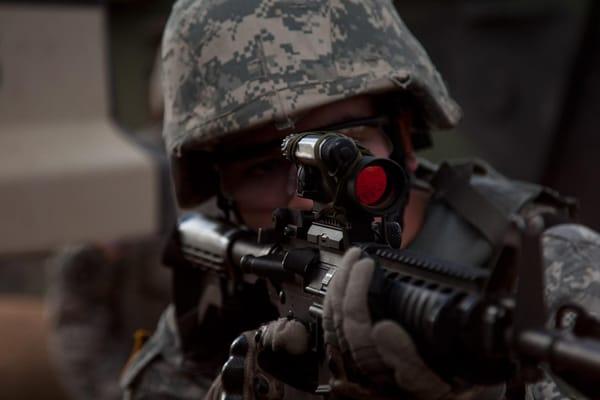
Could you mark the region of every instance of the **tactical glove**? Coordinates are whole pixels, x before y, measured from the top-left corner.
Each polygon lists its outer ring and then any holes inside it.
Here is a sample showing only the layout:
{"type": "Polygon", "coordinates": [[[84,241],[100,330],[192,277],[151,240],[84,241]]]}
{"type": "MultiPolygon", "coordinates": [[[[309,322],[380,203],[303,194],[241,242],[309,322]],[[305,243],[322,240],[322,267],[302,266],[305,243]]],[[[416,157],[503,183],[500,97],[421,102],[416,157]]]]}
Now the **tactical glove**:
{"type": "Polygon", "coordinates": [[[282,399],[284,395],[284,384],[259,365],[259,355],[264,351],[275,353],[282,353],[293,356],[304,355],[308,350],[309,337],[307,329],[297,320],[281,318],[263,326],[257,330],[245,332],[234,341],[230,350],[230,357],[224,366],[221,374],[213,384],[205,399],[213,400],[221,399],[223,394],[228,399],[264,399],[273,400],[282,399]]]}
{"type": "MultiPolygon", "coordinates": [[[[396,322],[385,320],[373,324],[370,317],[367,295],[375,265],[374,259],[361,258],[361,249],[351,248],[346,253],[328,289],[324,305],[323,327],[325,332],[325,341],[329,348],[329,353],[337,366],[332,383],[332,391],[343,397],[363,398],[368,395],[379,395],[392,387],[398,388],[417,400],[457,398],[450,385],[437,376],[424,362],[407,332],[396,322]],[[360,385],[348,379],[354,372],[365,380],[360,385]]],[[[471,397],[469,393],[465,393],[465,397],[471,397]]]]}

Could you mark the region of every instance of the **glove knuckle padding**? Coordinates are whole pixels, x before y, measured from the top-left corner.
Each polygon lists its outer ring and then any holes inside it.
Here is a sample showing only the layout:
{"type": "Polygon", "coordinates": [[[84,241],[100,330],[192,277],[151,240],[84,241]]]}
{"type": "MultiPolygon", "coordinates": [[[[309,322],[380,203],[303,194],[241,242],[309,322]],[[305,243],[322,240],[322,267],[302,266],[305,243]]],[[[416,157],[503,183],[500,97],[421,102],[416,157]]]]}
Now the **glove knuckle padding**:
{"type": "Polygon", "coordinates": [[[364,259],[355,263],[349,272],[349,276],[343,301],[343,311],[344,317],[353,320],[363,323],[367,323],[370,325],[371,321],[369,313],[367,298],[371,277],[373,273],[375,265],[373,259],[364,259]]]}
{"type": "Polygon", "coordinates": [[[331,303],[331,297],[326,295],[324,303],[322,322],[324,333],[324,343],[339,347],[339,345],[335,330],[333,319],[333,311],[331,303]]]}
{"type": "Polygon", "coordinates": [[[343,327],[352,356],[358,369],[376,383],[381,384],[387,383],[391,380],[389,368],[383,363],[371,336],[372,324],[368,304],[368,292],[375,265],[374,260],[366,258],[356,262],[351,268],[343,303],[343,312],[344,318],[343,327]]]}
{"type": "Polygon", "coordinates": [[[345,294],[351,268],[359,259],[361,255],[361,250],[357,248],[351,248],[346,252],[341,261],[340,266],[335,273],[327,294],[331,310],[333,326],[340,350],[344,353],[348,351],[348,345],[346,341],[343,329],[343,301],[345,294]]]}
{"type": "Polygon", "coordinates": [[[269,343],[262,343],[267,347],[271,347],[275,351],[283,351],[292,355],[300,355],[305,354],[308,350],[309,335],[305,326],[297,320],[290,320],[282,318],[270,324],[266,331],[273,332],[269,335],[271,342],[269,343]]]}
{"type": "Polygon", "coordinates": [[[308,343],[308,334],[304,325],[297,321],[282,318],[263,326],[258,330],[245,332],[235,340],[230,349],[230,356],[223,368],[220,379],[220,385],[215,384],[212,396],[216,396],[220,390],[225,398],[236,399],[257,399],[278,400],[284,398],[284,388],[283,383],[279,381],[270,373],[262,369],[258,361],[258,354],[266,348],[276,351],[288,350],[289,342],[297,341],[291,345],[296,349],[304,343],[308,343]]]}
{"type": "Polygon", "coordinates": [[[341,261],[341,265],[344,266],[350,266],[360,259],[361,255],[361,249],[357,247],[351,247],[351,248],[347,250],[343,257],[341,261]]]}
{"type": "Polygon", "coordinates": [[[251,381],[254,368],[253,363],[255,355],[255,347],[252,336],[249,332],[245,332],[234,341],[230,350],[230,356],[223,368],[221,374],[221,382],[223,391],[228,393],[231,396],[241,396],[245,398],[251,398],[252,390],[252,385],[251,381]]]}

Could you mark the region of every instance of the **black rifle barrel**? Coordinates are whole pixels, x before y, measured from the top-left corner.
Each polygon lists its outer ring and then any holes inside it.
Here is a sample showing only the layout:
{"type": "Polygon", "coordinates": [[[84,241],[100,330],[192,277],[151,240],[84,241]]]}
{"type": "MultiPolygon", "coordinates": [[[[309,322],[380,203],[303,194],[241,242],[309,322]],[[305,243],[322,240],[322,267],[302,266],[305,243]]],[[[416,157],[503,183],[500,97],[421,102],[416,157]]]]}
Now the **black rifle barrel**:
{"type": "Polygon", "coordinates": [[[540,362],[546,363],[553,371],[560,375],[561,372],[572,372],[576,371],[579,375],[590,378],[594,377],[598,382],[600,379],[600,344],[597,340],[581,338],[576,339],[555,334],[543,331],[525,331],[517,335],[516,342],[517,350],[524,356],[540,362]]]}

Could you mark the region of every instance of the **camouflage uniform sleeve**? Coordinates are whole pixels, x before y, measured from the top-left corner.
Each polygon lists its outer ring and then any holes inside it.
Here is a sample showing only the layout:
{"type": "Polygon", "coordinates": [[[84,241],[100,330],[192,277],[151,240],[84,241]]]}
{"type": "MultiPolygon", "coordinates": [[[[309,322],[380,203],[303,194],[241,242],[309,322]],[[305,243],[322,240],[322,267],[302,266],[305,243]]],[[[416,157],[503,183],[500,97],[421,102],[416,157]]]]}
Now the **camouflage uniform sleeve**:
{"type": "MultiPolygon", "coordinates": [[[[545,297],[549,309],[553,310],[567,300],[578,304],[582,306],[593,315],[600,316],[600,235],[584,226],[570,224],[553,227],[543,234],[543,252],[546,271],[546,282],[545,297]]],[[[527,389],[527,398],[538,400],[553,400],[577,398],[576,394],[565,385],[547,376],[545,380],[534,385],[529,385],[527,389]]]]}
{"type": "Polygon", "coordinates": [[[147,329],[154,327],[161,313],[169,302],[168,271],[160,265],[161,240],[158,236],[129,242],[100,243],[66,246],[47,260],[48,278],[48,291],[47,296],[48,314],[52,329],[49,336],[49,346],[63,383],[72,398],[77,399],[97,398],[107,400],[120,399],[119,375],[132,347],[132,332],[139,328],[147,329]]]}
{"type": "Polygon", "coordinates": [[[80,246],[70,246],[59,251],[48,260],[49,285],[47,299],[49,317],[52,328],[49,341],[54,360],[60,372],[62,381],[73,399],[83,399],[90,396],[99,398],[116,399],[119,393],[117,383],[118,369],[125,359],[119,351],[119,341],[114,334],[110,335],[107,328],[114,322],[114,314],[109,306],[115,282],[118,278],[115,264],[108,261],[103,252],[94,246],[84,245],[80,246]],[[95,361],[101,354],[105,354],[103,368],[99,368],[95,361]],[[82,375],[81,370],[87,371],[82,375]]]}
{"type": "Polygon", "coordinates": [[[154,333],[139,351],[135,353],[126,366],[121,377],[120,384],[124,394],[123,400],[146,399],[203,399],[212,382],[211,378],[204,375],[199,365],[193,361],[185,358],[182,352],[175,319],[174,306],[169,306],[162,316],[154,333]]]}

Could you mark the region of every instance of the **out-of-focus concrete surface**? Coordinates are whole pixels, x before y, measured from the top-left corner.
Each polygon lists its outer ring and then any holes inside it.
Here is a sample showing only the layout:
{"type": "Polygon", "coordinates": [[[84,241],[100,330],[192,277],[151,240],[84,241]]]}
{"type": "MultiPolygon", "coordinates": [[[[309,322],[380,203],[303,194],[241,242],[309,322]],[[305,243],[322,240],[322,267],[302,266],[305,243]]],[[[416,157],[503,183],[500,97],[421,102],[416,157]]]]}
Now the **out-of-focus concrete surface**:
{"type": "Polygon", "coordinates": [[[0,66],[2,77],[0,84],[0,207],[0,253],[40,250],[75,241],[108,241],[151,234],[157,231],[158,184],[157,173],[150,157],[128,140],[110,119],[108,68],[104,6],[61,6],[0,4],[0,66]]]}
{"type": "Polygon", "coordinates": [[[54,368],[48,348],[47,339],[49,327],[45,314],[43,303],[39,298],[13,295],[2,295],[0,299],[0,360],[0,399],[34,399],[57,400],[67,399],[65,392],[59,381],[54,368]]]}

